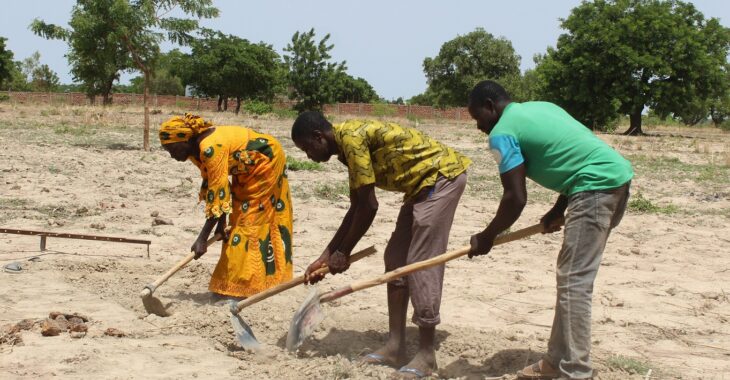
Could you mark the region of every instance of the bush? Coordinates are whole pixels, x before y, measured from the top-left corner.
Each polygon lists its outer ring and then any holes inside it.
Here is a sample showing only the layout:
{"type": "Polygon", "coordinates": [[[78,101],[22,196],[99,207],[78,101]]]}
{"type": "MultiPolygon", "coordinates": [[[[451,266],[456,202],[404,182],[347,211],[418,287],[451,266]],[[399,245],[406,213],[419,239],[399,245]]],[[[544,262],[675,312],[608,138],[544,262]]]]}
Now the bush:
{"type": "MultiPolygon", "coordinates": [[[[730,119],[728,119],[719,124],[718,126],[721,130],[725,131],[730,132],[730,119]]],[[[3,99],[1,98],[0,98],[1,101],[3,99]]]]}
{"type": "Polygon", "coordinates": [[[323,199],[332,200],[339,200],[348,199],[350,192],[350,190],[348,182],[336,182],[332,184],[326,183],[321,183],[316,186],[314,190],[314,195],[319,198],[323,199]]]}
{"type": "Polygon", "coordinates": [[[273,109],[272,105],[261,101],[256,100],[252,100],[244,103],[243,108],[246,113],[257,115],[262,115],[272,113],[273,109]]]}
{"type": "Polygon", "coordinates": [[[301,161],[294,158],[290,156],[286,156],[286,160],[289,170],[294,171],[309,170],[313,171],[317,171],[322,170],[322,166],[318,163],[313,161],[301,161]]]}
{"type": "Polygon", "coordinates": [[[641,213],[654,213],[669,214],[673,214],[679,211],[677,207],[672,204],[665,206],[659,206],[654,204],[649,200],[643,197],[643,195],[638,191],[632,198],[629,202],[628,209],[634,212],[641,213]]]}
{"type": "Polygon", "coordinates": [[[0,102],[9,101],[10,99],[9,95],[7,94],[0,94],[0,102]]]}

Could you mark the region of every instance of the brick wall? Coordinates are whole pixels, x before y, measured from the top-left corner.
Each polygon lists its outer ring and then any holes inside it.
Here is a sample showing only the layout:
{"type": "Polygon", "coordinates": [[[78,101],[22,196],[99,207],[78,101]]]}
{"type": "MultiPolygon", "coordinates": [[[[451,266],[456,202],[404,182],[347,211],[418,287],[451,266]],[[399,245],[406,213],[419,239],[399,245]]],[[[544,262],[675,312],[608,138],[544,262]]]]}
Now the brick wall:
{"type": "MultiPolygon", "coordinates": [[[[345,115],[350,115],[362,117],[416,117],[422,119],[446,119],[460,121],[466,121],[470,120],[467,109],[462,107],[441,109],[428,106],[384,104],[350,103],[338,103],[325,106],[324,110],[326,114],[345,115]]],[[[49,93],[27,92],[1,92],[7,94],[11,102],[25,104],[87,105],[91,103],[84,93],[49,93]]],[[[150,108],[167,107],[176,107],[182,109],[194,111],[199,110],[213,111],[217,110],[217,99],[194,98],[190,97],[165,95],[150,95],[150,108]]],[[[112,97],[114,105],[143,105],[143,95],[137,94],[115,93],[112,97]]],[[[234,111],[236,103],[235,99],[228,99],[228,111],[234,111]]],[[[281,108],[290,108],[293,102],[279,102],[275,106],[281,108]]],[[[96,101],[99,105],[102,97],[96,97],[96,101]]]]}

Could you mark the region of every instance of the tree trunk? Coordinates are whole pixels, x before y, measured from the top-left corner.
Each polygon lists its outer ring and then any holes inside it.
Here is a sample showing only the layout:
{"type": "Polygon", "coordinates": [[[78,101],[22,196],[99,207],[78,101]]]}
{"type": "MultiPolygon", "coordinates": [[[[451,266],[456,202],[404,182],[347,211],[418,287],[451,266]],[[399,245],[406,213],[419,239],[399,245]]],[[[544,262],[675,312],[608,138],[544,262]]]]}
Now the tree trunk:
{"type": "Polygon", "coordinates": [[[149,132],[149,95],[150,75],[149,70],[144,70],[143,74],[144,76],[144,93],[143,97],[144,107],[144,130],[143,145],[143,149],[148,152],[150,151],[149,132]]]}
{"type": "Polygon", "coordinates": [[[222,107],[223,97],[224,96],[220,95],[218,96],[217,111],[218,112],[222,112],[222,107]]]}
{"type": "Polygon", "coordinates": [[[236,97],[237,104],[236,105],[235,114],[238,115],[240,110],[241,104],[241,97],[236,97]]]}
{"type": "Polygon", "coordinates": [[[223,110],[224,112],[227,111],[228,105],[228,98],[226,95],[224,98],[223,106],[223,110]]]}
{"type": "Polygon", "coordinates": [[[111,93],[113,85],[114,78],[111,79],[111,80],[106,83],[104,83],[104,87],[102,97],[103,95],[103,105],[105,106],[110,105],[112,104],[112,100],[111,93]]]}
{"type": "Polygon", "coordinates": [[[639,110],[633,112],[629,115],[630,117],[630,125],[628,130],[622,134],[632,136],[644,135],[641,124],[642,123],[641,114],[641,109],[637,109],[639,110]]]}

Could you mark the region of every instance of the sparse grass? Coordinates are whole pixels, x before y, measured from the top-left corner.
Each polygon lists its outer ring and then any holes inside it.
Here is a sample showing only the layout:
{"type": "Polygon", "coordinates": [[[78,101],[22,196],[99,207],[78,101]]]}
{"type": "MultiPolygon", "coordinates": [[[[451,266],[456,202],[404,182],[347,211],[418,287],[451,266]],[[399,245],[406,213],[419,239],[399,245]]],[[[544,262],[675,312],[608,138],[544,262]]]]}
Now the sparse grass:
{"type": "Polygon", "coordinates": [[[0,209],[15,209],[22,208],[28,205],[29,201],[24,199],[18,198],[8,198],[2,197],[0,200],[0,209]]]}
{"type": "Polygon", "coordinates": [[[643,197],[642,192],[638,192],[632,196],[628,204],[628,210],[639,213],[648,213],[669,214],[673,214],[679,212],[679,208],[672,204],[665,206],[660,206],[656,205],[649,200],[643,197]]]}
{"type": "Polygon", "coordinates": [[[410,114],[406,116],[407,120],[414,124],[415,127],[420,126],[418,125],[423,124],[423,119],[415,115],[410,114]]]}
{"type": "Polygon", "coordinates": [[[294,119],[296,118],[298,114],[296,110],[285,108],[278,108],[274,107],[271,113],[276,116],[280,119],[294,119]]]}
{"type": "Polygon", "coordinates": [[[334,379],[348,379],[352,377],[353,376],[353,372],[351,368],[338,362],[337,364],[336,362],[334,368],[333,373],[334,379]]]}
{"type": "Polygon", "coordinates": [[[59,134],[75,136],[87,136],[95,134],[95,128],[91,126],[85,125],[73,126],[63,122],[60,125],[54,128],[54,133],[59,134]]]}
{"type": "Polygon", "coordinates": [[[313,171],[319,171],[323,170],[322,165],[316,162],[307,160],[303,160],[301,161],[291,156],[287,156],[286,160],[289,170],[294,171],[300,171],[304,170],[313,171]]]}
{"type": "Polygon", "coordinates": [[[645,375],[651,368],[650,364],[646,362],[636,359],[627,357],[620,355],[614,355],[609,358],[606,363],[607,367],[608,367],[614,370],[619,370],[633,374],[645,375]]]}
{"type": "Polygon", "coordinates": [[[643,155],[627,155],[627,159],[630,160],[636,171],[645,175],[660,178],[663,180],[681,180],[694,179],[704,182],[708,182],[719,185],[725,185],[730,184],[730,169],[716,164],[692,164],[686,163],[675,157],[651,157],[643,155]]]}
{"type": "Polygon", "coordinates": [[[318,198],[326,199],[331,200],[338,200],[343,197],[348,198],[350,193],[349,183],[345,182],[336,182],[332,184],[326,183],[320,183],[315,186],[314,191],[314,195],[318,198]]]}

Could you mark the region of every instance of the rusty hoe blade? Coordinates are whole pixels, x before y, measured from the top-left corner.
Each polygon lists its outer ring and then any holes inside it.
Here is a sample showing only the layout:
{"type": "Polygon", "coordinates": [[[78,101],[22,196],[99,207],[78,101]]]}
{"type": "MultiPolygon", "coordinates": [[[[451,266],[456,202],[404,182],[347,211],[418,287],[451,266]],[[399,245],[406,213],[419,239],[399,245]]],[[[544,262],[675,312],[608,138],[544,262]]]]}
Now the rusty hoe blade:
{"type": "Polygon", "coordinates": [[[324,312],[320,305],[320,293],[315,287],[309,294],[292,319],[287,337],[286,345],[287,349],[291,352],[295,351],[322,321],[325,317],[324,312]]]}
{"type": "Polygon", "coordinates": [[[243,349],[256,350],[260,348],[261,346],[250,327],[238,314],[237,302],[234,300],[229,300],[229,307],[231,315],[230,318],[236,338],[243,349]]]}

